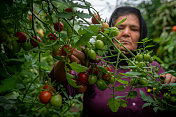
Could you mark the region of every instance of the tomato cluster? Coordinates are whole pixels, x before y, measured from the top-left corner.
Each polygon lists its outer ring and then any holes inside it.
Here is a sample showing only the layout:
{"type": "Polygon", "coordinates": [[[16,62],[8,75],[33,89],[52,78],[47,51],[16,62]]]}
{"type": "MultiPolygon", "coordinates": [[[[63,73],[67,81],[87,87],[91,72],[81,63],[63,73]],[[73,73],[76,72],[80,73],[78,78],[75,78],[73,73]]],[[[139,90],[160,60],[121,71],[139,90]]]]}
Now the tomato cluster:
{"type": "Polygon", "coordinates": [[[81,86],[77,89],[79,93],[84,93],[87,89],[88,86],[96,84],[97,88],[103,91],[107,89],[109,84],[113,84],[115,80],[113,76],[112,77],[111,68],[109,66],[105,66],[103,67],[96,64],[91,64],[87,72],[83,72],[78,74],[73,80],[75,80],[78,86],[81,86]]]}
{"type": "Polygon", "coordinates": [[[55,91],[54,87],[50,84],[46,84],[43,88],[43,91],[40,92],[39,98],[40,102],[44,104],[48,104],[50,101],[51,105],[56,106],[61,106],[62,102],[62,96],[59,94],[55,94],[54,95],[55,91]]]}

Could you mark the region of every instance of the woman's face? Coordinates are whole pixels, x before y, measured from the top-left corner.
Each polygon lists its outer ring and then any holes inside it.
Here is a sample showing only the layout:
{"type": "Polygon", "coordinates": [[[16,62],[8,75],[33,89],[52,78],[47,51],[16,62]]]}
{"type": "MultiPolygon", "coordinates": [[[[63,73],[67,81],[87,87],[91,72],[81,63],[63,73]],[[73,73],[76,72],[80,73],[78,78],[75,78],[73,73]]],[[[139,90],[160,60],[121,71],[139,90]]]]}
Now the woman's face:
{"type": "MultiPolygon", "coordinates": [[[[116,39],[122,43],[125,47],[131,51],[132,51],[136,50],[138,46],[137,42],[139,41],[140,35],[140,25],[139,20],[137,16],[133,14],[127,14],[129,15],[121,16],[116,20],[116,24],[125,18],[127,18],[126,21],[125,21],[116,27],[120,30],[118,37],[117,35],[116,38],[116,39]]],[[[128,53],[126,49],[123,47],[121,47],[121,50],[125,52],[126,55],[128,53]]],[[[114,43],[119,49],[120,47],[118,43],[114,41],[114,43]]]]}

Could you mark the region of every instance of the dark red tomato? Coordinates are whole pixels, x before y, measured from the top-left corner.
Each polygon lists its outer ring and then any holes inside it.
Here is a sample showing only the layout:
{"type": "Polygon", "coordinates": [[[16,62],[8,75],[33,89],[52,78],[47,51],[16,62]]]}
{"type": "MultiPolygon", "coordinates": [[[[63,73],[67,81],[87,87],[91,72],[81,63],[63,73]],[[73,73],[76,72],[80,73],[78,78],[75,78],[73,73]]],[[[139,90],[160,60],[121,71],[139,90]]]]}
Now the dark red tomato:
{"type": "Polygon", "coordinates": [[[35,47],[39,46],[39,44],[35,41],[41,42],[41,40],[38,36],[36,40],[36,36],[34,36],[34,37],[30,39],[31,44],[35,47]]]}
{"type": "MultiPolygon", "coordinates": [[[[66,12],[71,13],[75,13],[75,10],[70,8],[66,8],[65,11],[66,12]]],[[[73,15],[72,17],[68,20],[72,20],[73,19],[73,15]]]]}
{"type": "Polygon", "coordinates": [[[99,22],[98,22],[99,20],[100,22],[100,18],[98,14],[94,14],[94,15],[98,20],[98,21],[96,20],[93,16],[92,19],[92,23],[95,24],[99,24],[99,22]]]}
{"type": "Polygon", "coordinates": [[[62,55],[66,56],[68,53],[68,55],[72,55],[73,53],[73,47],[72,49],[71,45],[63,45],[61,49],[62,53],[62,55]]]}
{"type": "Polygon", "coordinates": [[[46,104],[50,101],[51,97],[51,93],[48,91],[42,91],[39,96],[39,97],[41,103],[46,104]]]}
{"type": "Polygon", "coordinates": [[[50,33],[48,36],[49,39],[52,40],[57,40],[57,34],[56,33],[52,34],[54,33],[50,33]]]}
{"type": "Polygon", "coordinates": [[[54,25],[54,29],[59,32],[61,32],[63,30],[64,26],[62,22],[56,22],[54,25]]]}
{"type": "Polygon", "coordinates": [[[78,81],[83,84],[86,84],[88,81],[88,74],[84,72],[80,73],[78,75],[78,81]]]}
{"type": "Polygon", "coordinates": [[[17,37],[18,37],[17,43],[18,41],[18,43],[22,43],[26,42],[27,38],[26,34],[23,32],[18,32],[14,35],[17,37]]]}
{"type": "Polygon", "coordinates": [[[82,93],[86,92],[87,88],[87,86],[85,85],[80,85],[80,87],[76,90],[80,93],[82,93]]]}
{"type": "Polygon", "coordinates": [[[43,89],[51,92],[51,91],[54,92],[55,91],[53,86],[48,84],[46,84],[43,88],[43,89]]]}

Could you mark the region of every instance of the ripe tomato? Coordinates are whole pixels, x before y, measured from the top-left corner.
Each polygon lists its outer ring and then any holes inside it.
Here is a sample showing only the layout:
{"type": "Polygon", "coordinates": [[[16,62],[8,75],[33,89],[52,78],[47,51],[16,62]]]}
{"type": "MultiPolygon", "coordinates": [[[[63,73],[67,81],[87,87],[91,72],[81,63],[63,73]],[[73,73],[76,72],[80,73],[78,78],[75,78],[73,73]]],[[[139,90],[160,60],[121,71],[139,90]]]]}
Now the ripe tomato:
{"type": "Polygon", "coordinates": [[[150,54],[146,53],[148,54],[144,54],[144,61],[149,61],[151,57],[150,54]]]}
{"type": "Polygon", "coordinates": [[[36,41],[36,36],[34,36],[34,37],[30,39],[31,44],[35,47],[39,46],[40,45],[36,42],[38,39],[38,42],[41,42],[41,40],[38,36],[36,41]],[[35,40],[34,41],[34,39],[35,39],[35,40]]]}
{"type": "Polygon", "coordinates": [[[62,102],[62,96],[59,94],[52,96],[50,102],[53,106],[61,106],[62,102]]]}
{"type": "Polygon", "coordinates": [[[42,88],[45,90],[52,91],[54,94],[54,90],[55,91],[53,86],[48,84],[47,84],[42,88]]]}
{"type": "MultiPolygon", "coordinates": [[[[67,8],[66,7],[65,12],[71,13],[75,13],[75,11],[72,7],[72,10],[71,8],[67,8]]],[[[73,19],[73,15],[71,18],[68,19],[71,20],[73,19]]]]}
{"type": "Polygon", "coordinates": [[[172,32],[176,32],[176,26],[175,24],[172,28],[172,32]]]}
{"type": "Polygon", "coordinates": [[[91,50],[88,50],[88,57],[92,59],[93,60],[97,59],[96,58],[96,54],[94,50],[93,49],[89,49],[91,50]]]}
{"type": "Polygon", "coordinates": [[[48,91],[42,91],[39,96],[39,97],[41,103],[46,104],[50,101],[51,97],[51,93],[48,91]]]}
{"type": "Polygon", "coordinates": [[[105,81],[101,79],[99,79],[96,83],[98,89],[102,90],[102,91],[106,90],[107,86],[108,87],[105,81]]]}
{"type": "Polygon", "coordinates": [[[108,28],[109,28],[109,24],[105,22],[102,24],[101,30],[103,33],[105,29],[108,28]]]}
{"type": "Polygon", "coordinates": [[[143,61],[143,55],[138,53],[136,56],[136,61],[140,62],[143,61]]]}
{"type": "Polygon", "coordinates": [[[94,14],[94,15],[97,18],[97,20],[93,16],[91,20],[92,20],[92,22],[93,24],[99,24],[99,22],[98,21],[100,21],[100,18],[98,14],[94,14]],[[97,20],[99,20],[97,21],[97,20]]]}
{"type": "Polygon", "coordinates": [[[63,45],[61,49],[62,53],[62,55],[66,56],[67,55],[72,55],[73,53],[73,47],[72,49],[71,45],[63,45]]]}
{"type": "Polygon", "coordinates": [[[15,37],[19,37],[18,38],[17,42],[19,43],[23,43],[26,42],[27,38],[26,34],[23,32],[17,32],[15,35],[15,37]]]}
{"type": "Polygon", "coordinates": [[[54,29],[59,32],[61,32],[63,30],[64,26],[62,22],[56,22],[54,25],[54,29]]]}
{"type": "Polygon", "coordinates": [[[56,36],[57,38],[57,34],[56,33],[52,34],[54,33],[50,33],[48,36],[49,39],[52,40],[57,40],[56,36]]]}
{"type": "Polygon", "coordinates": [[[80,85],[80,87],[76,90],[80,93],[82,93],[86,92],[87,88],[87,86],[85,85],[80,85]]]}
{"type": "Polygon", "coordinates": [[[96,48],[98,49],[102,49],[104,46],[104,42],[100,40],[96,40],[95,45],[96,48]]]}
{"type": "Polygon", "coordinates": [[[95,84],[97,80],[97,77],[94,75],[89,75],[88,79],[88,83],[91,85],[95,84]]]}
{"type": "Polygon", "coordinates": [[[88,74],[85,72],[81,72],[83,73],[79,73],[78,76],[78,81],[83,84],[86,84],[88,81],[88,74]]]}

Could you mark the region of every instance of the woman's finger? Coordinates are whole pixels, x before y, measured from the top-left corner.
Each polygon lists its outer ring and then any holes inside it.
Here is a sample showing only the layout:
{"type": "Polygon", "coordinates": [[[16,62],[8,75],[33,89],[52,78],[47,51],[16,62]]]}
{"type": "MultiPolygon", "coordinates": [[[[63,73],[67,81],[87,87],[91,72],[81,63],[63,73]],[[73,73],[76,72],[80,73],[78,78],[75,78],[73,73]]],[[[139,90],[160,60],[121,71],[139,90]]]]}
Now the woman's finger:
{"type": "Polygon", "coordinates": [[[77,56],[71,55],[70,58],[71,62],[77,62],[79,64],[82,62],[76,57],[77,56]]]}
{"type": "Polygon", "coordinates": [[[167,84],[171,82],[172,75],[170,74],[166,74],[165,77],[166,77],[164,82],[166,83],[164,84],[167,84]]]}

